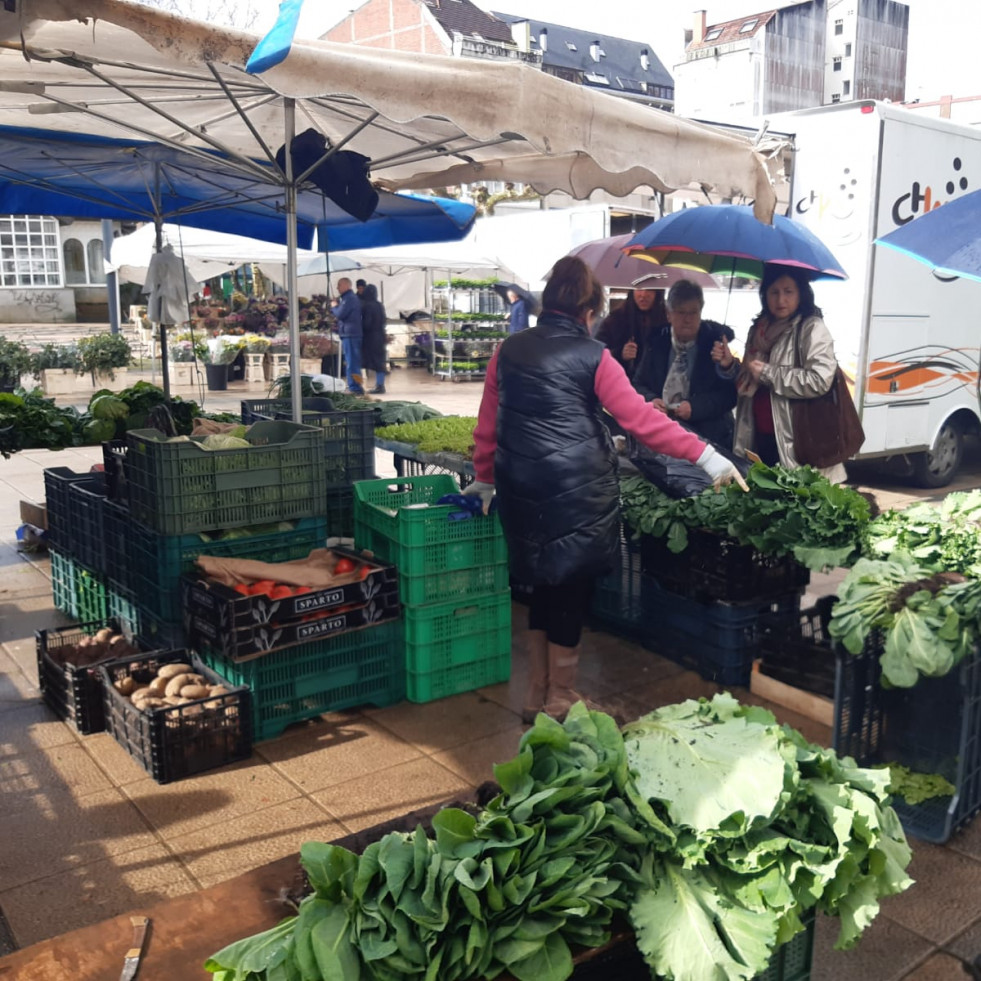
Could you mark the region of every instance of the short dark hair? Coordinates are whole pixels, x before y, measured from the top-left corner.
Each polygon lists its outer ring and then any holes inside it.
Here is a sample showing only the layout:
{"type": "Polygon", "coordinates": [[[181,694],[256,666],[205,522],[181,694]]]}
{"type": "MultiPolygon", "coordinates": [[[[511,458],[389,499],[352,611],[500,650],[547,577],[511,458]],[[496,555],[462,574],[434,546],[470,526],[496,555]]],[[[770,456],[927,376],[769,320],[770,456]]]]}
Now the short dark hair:
{"type": "Polygon", "coordinates": [[[810,277],[805,269],[794,266],[787,266],[771,263],[765,263],[763,275],[759,290],[759,294],[762,306],[762,315],[769,315],[766,297],[767,291],[776,281],[784,276],[789,276],[797,285],[800,297],[800,301],[795,315],[799,314],[803,318],[814,316],[821,317],[822,313],[820,309],[816,304],[810,277]]]}
{"type": "Polygon", "coordinates": [[[677,305],[695,300],[704,307],[704,294],[701,286],[693,281],[686,279],[680,279],[671,285],[666,296],[666,305],[669,310],[675,309],[677,305]]]}
{"type": "Polygon", "coordinates": [[[367,285],[366,280],[362,279],[357,279],[355,285],[357,287],[363,287],[367,285]]]}
{"type": "Polygon", "coordinates": [[[589,267],[577,256],[564,256],[555,263],[542,294],[542,306],[547,310],[556,310],[578,318],[588,311],[598,314],[603,306],[604,298],[602,285],[597,281],[589,267]]]}

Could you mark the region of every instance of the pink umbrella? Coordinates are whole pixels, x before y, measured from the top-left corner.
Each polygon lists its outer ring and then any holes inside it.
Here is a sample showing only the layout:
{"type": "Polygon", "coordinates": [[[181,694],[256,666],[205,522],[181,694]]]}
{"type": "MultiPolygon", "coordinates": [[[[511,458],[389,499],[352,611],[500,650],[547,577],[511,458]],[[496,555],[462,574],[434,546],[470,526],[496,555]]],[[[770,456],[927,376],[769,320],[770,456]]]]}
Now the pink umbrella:
{"type": "Polygon", "coordinates": [[[591,241],[578,246],[569,253],[582,259],[604,286],[617,289],[667,289],[678,279],[688,279],[705,288],[718,288],[719,284],[711,275],[691,270],[657,265],[642,259],[636,259],[623,253],[624,246],[633,238],[634,234],[624,234],[591,241]]]}

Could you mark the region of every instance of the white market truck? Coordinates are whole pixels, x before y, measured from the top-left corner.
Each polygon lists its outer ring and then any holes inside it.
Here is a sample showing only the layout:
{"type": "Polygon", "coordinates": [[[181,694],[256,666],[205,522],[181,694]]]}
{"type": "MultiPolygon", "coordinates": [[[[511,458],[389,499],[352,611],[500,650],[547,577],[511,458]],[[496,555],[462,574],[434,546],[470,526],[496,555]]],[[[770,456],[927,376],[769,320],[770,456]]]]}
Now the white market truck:
{"type": "Polygon", "coordinates": [[[854,394],[867,439],[856,459],[906,456],[920,485],[936,487],[948,484],[960,465],[965,435],[981,433],[979,362],[981,355],[981,282],[936,275],[928,266],[894,250],[873,244],[875,239],[970,190],[981,189],[981,130],[919,115],[916,111],[877,102],[854,102],[777,115],[770,120],[771,132],[787,133],[792,139],[788,217],[808,227],[828,246],[850,276],[847,281],[820,280],[814,288],[834,340],[840,365],[854,384],[854,394]]]}

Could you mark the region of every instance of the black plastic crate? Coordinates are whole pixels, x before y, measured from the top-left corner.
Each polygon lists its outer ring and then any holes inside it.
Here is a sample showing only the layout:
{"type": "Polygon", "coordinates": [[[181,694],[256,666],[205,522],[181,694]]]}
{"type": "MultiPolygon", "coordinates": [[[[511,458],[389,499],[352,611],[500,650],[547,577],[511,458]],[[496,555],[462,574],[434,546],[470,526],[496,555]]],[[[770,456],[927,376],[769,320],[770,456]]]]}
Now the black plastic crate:
{"type": "Polygon", "coordinates": [[[763,671],[766,675],[791,686],[831,699],[835,696],[836,656],[827,630],[835,597],[827,596],[818,601],[816,605],[802,611],[796,621],[781,618],[771,619],[764,617],[761,622],[759,641],[759,654],[763,671]]]}
{"type": "MultiPolygon", "coordinates": [[[[58,653],[107,627],[117,634],[121,633],[119,622],[111,619],[65,627],[35,631],[37,665],[40,688],[43,700],[57,717],[70,723],[83,735],[101,732],[105,729],[104,703],[101,680],[96,664],[80,665],[62,662],[58,653]]],[[[114,660],[118,656],[106,653],[105,660],[114,660]]]]}
{"type": "Polygon", "coordinates": [[[664,540],[645,535],[641,539],[641,562],[643,571],[657,579],[665,588],[691,598],[729,602],[741,602],[777,596],[802,589],[809,583],[810,571],[789,555],[778,556],[762,552],[754,547],[703,529],[688,529],[688,547],[682,553],[671,553],[664,540]]]}
{"type": "Polygon", "coordinates": [[[105,475],[107,496],[109,500],[125,504],[128,500],[124,463],[127,450],[127,445],[124,439],[106,441],[102,443],[103,457],[103,470],[105,475]]]}
{"type": "MultiPolygon", "coordinates": [[[[354,481],[375,478],[374,413],[368,403],[364,410],[334,410],[328,398],[301,399],[301,421],[303,425],[318,427],[323,431],[324,442],[325,476],[328,487],[347,485],[354,481]]],[[[292,403],[288,400],[251,400],[241,402],[242,421],[246,424],[261,420],[292,421],[292,403]]]]}
{"type": "Polygon", "coordinates": [[[102,505],[104,570],[108,582],[119,589],[128,590],[132,589],[131,570],[128,555],[132,523],[126,505],[115,501],[107,497],[102,505]]]}
{"type": "Polygon", "coordinates": [[[929,799],[913,806],[900,797],[896,797],[893,804],[907,833],[932,843],[943,843],[981,809],[981,649],[977,648],[945,677],[920,679],[912,688],[882,688],[881,681],[882,637],[872,636],[861,655],[853,656],[837,647],[837,667],[833,745],[837,753],[853,757],[862,766],[896,762],[918,773],[941,774],[957,788],[953,795],[929,799]]]}
{"type": "Polygon", "coordinates": [[[252,721],[251,694],[247,686],[235,686],[184,650],[151,653],[111,662],[100,667],[105,701],[106,728],[158,783],[166,783],[250,757],[252,748],[252,721]],[[212,684],[224,685],[229,693],[197,699],[189,703],[166,708],[140,710],[114,688],[114,683],[129,677],[146,684],[155,677],[159,668],[168,663],[188,663],[193,672],[202,675],[212,684]]]}
{"type": "Polygon", "coordinates": [[[46,507],[48,522],[48,544],[59,550],[66,556],[76,558],[74,550],[76,544],[69,492],[74,483],[85,482],[90,484],[104,478],[98,475],[89,473],[77,473],[66,467],[45,468],[44,473],[46,507]]]}
{"type": "Polygon", "coordinates": [[[68,536],[72,543],[71,550],[75,558],[90,570],[100,575],[106,574],[104,518],[104,506],[106,502],[106,484],[104,472],[88,474],[86,479],[72,482],[68,491],[68,505],[71,517],[71,526],[68,536]]]}
{"type": "Polygon", "coordinates": [[[331,538],[336,537],[354,539],[354,491],[350,485],[337,487],[327,487],[327,536],[331,538]]]}

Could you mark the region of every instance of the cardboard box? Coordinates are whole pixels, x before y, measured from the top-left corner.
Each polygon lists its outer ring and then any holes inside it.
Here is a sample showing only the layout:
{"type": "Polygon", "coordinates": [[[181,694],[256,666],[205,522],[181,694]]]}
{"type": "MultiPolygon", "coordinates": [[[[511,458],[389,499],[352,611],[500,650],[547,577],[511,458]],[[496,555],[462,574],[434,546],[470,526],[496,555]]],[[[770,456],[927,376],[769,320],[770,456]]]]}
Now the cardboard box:
{"type": "Polygon", "coordinates": [[[45,531],[48,529],[46,507],[28,501],[20,500],[20,518],[23,523],[28,524],[45,531]]]}

